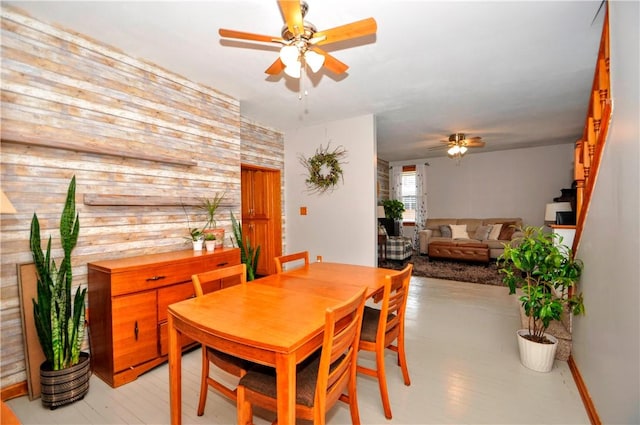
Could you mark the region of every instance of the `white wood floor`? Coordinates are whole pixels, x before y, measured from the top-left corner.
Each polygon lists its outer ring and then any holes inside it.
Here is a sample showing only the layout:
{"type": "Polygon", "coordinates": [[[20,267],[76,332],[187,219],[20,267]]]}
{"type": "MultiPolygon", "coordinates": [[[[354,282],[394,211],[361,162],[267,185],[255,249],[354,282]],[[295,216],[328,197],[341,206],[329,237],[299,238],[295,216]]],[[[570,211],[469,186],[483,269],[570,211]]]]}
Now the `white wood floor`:
{"type": "MultiPolygon", "coordinates": [[[[393,419],[387,421],[383,415],[376,381],[368,377],[358,376],[358,397],[362,424],[589,424],[588,418],[566,362],[556,361],[553,370],[546,374],[528,370],[520,365],[515,333],[519,326],[517,300],[501,287],[414,277],[407,312],[407,335],[408,361],[412,385],[404,386],[399,368],[395,364],[395,357],[389,352],[386,361],[393,419]]],[[[168,368],[166,364],[151,371],[129,384],[113,389],[95,376],[91,378],[89,394],[81,401],[51,411],[42,407],[40,400],[29,401],[26,396],[7,401],[23,424],[169,424],[168,368]]],[[[200,350],[195,350],[185,355],[183,363],[183,424],[235,424],[235,405],[210,390],[204,416],[199,417],[195,414],[199,388],[200,350]]],[[[328,416],[327,423],[344,424],[351,422],[346,404],[338,403],[328,416]]],[[[373,356],[360,352],[361,362],[372,362],[373,356]]],[[[271,422],[256,417],[255,423],[259,425],[271,422]]]]}

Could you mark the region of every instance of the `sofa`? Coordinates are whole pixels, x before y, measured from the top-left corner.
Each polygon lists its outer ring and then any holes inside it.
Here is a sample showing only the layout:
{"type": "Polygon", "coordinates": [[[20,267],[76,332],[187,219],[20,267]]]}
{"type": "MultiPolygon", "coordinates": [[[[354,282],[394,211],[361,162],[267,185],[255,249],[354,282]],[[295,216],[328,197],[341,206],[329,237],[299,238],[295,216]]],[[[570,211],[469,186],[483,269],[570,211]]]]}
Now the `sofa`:
{"type": "Polygon", "coordinates": [[[519,230],[522,226],[522,218],[428,218],[425,223],[425,228],[419,231],[419,253],[428,255],[434,258],[443,258],[476,261],[489,261],[497,258],[504,252],[504,244],[523,236],[519,230]]]}

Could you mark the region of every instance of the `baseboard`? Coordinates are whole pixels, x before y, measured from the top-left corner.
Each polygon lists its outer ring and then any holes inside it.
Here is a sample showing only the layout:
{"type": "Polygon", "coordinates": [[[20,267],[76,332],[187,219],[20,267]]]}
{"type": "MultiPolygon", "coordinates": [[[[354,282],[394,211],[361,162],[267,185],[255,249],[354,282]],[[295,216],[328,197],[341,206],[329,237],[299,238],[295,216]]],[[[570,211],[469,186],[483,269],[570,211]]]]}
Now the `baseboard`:
{"type": "Polygon", "coordinates": [[[28,393],[28,385],[26,380],[21,382],[17,383],[7,387],[0,390],[0,397],[2,401],[5,401],[14,398],[29,394],[28,393]]]}
{"type": "Polygon", "coordinates": [[[567,361],[580,395],[589,418],[592,425],[602,425],[601,421],[587,389],[586,385],[583,380],[578,368],[572,356],[569,356],[567,361]]]}

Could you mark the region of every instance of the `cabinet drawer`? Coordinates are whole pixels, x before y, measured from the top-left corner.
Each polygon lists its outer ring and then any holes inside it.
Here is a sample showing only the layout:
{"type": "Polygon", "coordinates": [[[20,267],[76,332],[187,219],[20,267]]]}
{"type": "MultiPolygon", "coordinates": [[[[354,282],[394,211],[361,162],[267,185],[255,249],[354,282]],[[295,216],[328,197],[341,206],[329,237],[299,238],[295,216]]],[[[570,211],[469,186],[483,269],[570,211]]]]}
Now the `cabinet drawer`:
{"type": "Polygon", "coordinates": [[[237,264],[239,264],[239,250],[233,250],[219,254],[196,257],[192,261],[184,262],[175,262],[151,266],[140,269],[136,269],[119,273],[113,273],[111,280],[111,288],[113,296],[142,291],[171,285],[184,282],[191,281],[191,276],[205,271],[237,264]]]}

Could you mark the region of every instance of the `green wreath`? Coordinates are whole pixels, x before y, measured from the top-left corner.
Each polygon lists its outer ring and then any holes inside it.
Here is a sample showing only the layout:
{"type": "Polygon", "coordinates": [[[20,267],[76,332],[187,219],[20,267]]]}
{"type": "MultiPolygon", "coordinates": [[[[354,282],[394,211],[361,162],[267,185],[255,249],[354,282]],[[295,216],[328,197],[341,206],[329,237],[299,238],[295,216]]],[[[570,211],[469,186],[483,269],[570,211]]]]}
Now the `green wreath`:
{"type": "Polygon", "coordinates": [[[343,171],[341,165],[341,161],[346,155],[346,150],[340,146],[329,152],[329,144],[325,149],[321,145],[316,151],[315,155],[307,159],[303,156],[300,156],[300,162],[308,170],[308,176],[305,181],[308,189],[311,192],[323,193],[329,190],[333,190],[340,180],[343,180],[343,171]]]}

